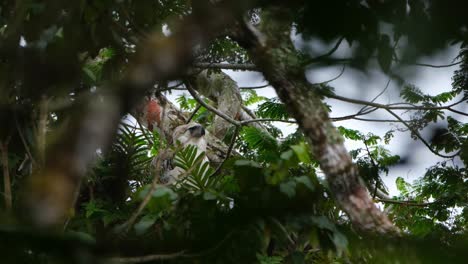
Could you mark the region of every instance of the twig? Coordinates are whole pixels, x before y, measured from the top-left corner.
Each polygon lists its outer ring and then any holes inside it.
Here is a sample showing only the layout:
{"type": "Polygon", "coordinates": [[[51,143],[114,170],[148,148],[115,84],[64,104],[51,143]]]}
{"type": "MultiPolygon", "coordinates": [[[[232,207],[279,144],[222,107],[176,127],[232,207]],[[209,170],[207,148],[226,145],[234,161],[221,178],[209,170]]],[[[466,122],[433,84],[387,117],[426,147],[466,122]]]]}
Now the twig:
{"type": "Polygon", "coordinates": [[[432,202],[420,203],[412,201],[402,201],[390,199],[385,199],[380,198],[376,199],[378,202],[382,202],[392,204],[397,204],[411,206],[425,207],[436,203],[438,202],[432,202]]]}
{"type": "Polygon", "coordinates": [[[236,139],[238,135],[240,130],[240,126],[235,126],[235,129],[232,136],[230,144],[227,151],[226,156],[216,169],[209,177],[212,177],[218,174],[221,170],[221,169],[224,164],[228,159],[234,147],[236,139]]]}
{"type": "Polygon", "coordinates": [[[190,116],[186,122],[186,124],[190,123],[196,114],[200,109],[202,107],[199,103],[197,106],[190,116]]]}
{"type": "Polygon", "coordinates": [[[186,87],[189,92],[196,101],[201,105],[207,109],[213,112],[228,122],[236,126],[240,126],[241,124],[242,123],[235,120],[223,113],[218,110],[212,106],[203,101],[193,88],[190,82],[186,82],[186,87]]]}
{"type": "Polygon", "coordinates": [[[206,68],[217,69],[228,69],[235,70],[254,71],[258,71],[257,65],[249,63],[244,64],[236,63],[213,63],[197,62],[193,64],[194,67],[199,68],[208,69],[206,68]]]}
{"type": "Polygon", "coordinates": [[[143,256],[133,257],[116,257],[107,259],[105,259],[111,261],[109,262],[124,263],[140,263],[159,260],[166,260],[178,258],[184,255],[185,251],[179,251],[179,252],[168,254],[155,254],[143,256]]]}
{"type": "Polygon", "coordinates": [[[438,156],[445,158],[452,158],[456,156],[461,152],[459,151],[452,155],[444,155],[439,153],[433,149],[430,145],[419,133],[419,132],[412,127],[399,116],[389,109],[386,109],[387,113],[388,112],[396,118],[408,128],[415,136],[419,138],[424,145],[433,153],[438,156]]]}
{"type": "Polygon", "coordinates": [[[39,114],[39,118],[37,136],[37,142],[38,154],[41,165],[42,166],[43,166],[46,158],[45,156],[46,140],[47,124],[48,118],[48,100],[44,95],[41,100],[39,114]]]}
{"type": "Polygon", "coordinates": [[[277,122],[290,123],[294,123],[292,124],[298,123],[294,120],[277,119],[273,118],[262,118],[258,119],[254,119],[246,120],[240,122],[240,125],[246,125],[250,123],[261,122],[277,122]]]}
{"type": "Polygon", "coordinates": [[[324,54],[313,58],[308,59],[303,65],[305,65],[318,61],[322,60],[324,58],[331,56],[339,47],[344,39],[344,37],[341,37],[334,46],[331,50],[324,54]]]}
{"type": "MultiPolygon", "coordinates": [[[[391,77],[390,77],[387,82],[383,90],[373,98],[370,102],[372,102],[372,103],[380,97],[388,88],[391,82],[391,77]]],[[[368,108],[367,104],[366,106],[362,107],[361,110],[357,113],[360,113],[366,110],[366,108],[368,108]]]]}
{"type": "Polygon", "coordinates": [[[16,113],[15,111],[14,115],[15,125],[16,127],[21,140],[27,154],[32,163],[34,164],[36,163],[32,155],[29,147],[26,141],[23,133],[19,125],[19,124],[16,113]]]}
{"type": "Polygon", "coordinates": [[[258,86],[244,87],[239,87],[239,89],[243,90],[242,89],[248,90],[251,89],[259,89],[266,88],[270,86],[270,84],[267,84],[258,86]]]}
{"type": "Polygon", "coordinates": [[[437,65],[422,63],[413,63],[402,61],[403,60],[393,59],[396,61],[406,65],[415,66],[420,66],[434,68],[443,68],[455,66],[460,64],[464,61],[460,61],[453,63],[447,64],[437,65]]]}
{"type": "MultiPolygon", "coordinates": [[[[336,122],[348,120],[353,119],[353,120],[369,122],[375,122],[392,123],[400,123],[400,121],[399,120],[385,119],[375,119],[367,118],[351,117],[353,118],[343,119],[345,118],[340,118],[336,120],[333,118],[330,119],[335,122],[336,122]]],[[[405,120],[405,122],[410,122],[409,120],[405,120]]]]}
{"type": "Polygon", "coordinates": [[[221,241],[212,247],[199,253],[191,254],[184,254],[183,257],[198,257],[207,255],[217,250],[218,249],[234,234],[235,230],[231,230],[221,241]]]}
{"type": "Polygon", "coordinates": [[[456,103],[444,106],[420,106],[416,105],[412,106],[395,106],[395,104],[390,105],[386,105],[362,100],[350,98],[345,97],[334,94],[327,94],[326,96],[330,98],[350,103],[365,105],[367,105],[375,107],[384,109],[397,110],[449,110],[452,106],[460,103],[461,102],[456,102],[456,103]]]}
{"type": "Polygon", "coordinates": [[[347,65],[343,64],[342,68],[339,74],[335,77],[329,80],[322,82],[311,84],[314,85],[320,85],[329,83],[334,81],[340,78],[343,74],[345,70],[346,66],[347,65]]]}

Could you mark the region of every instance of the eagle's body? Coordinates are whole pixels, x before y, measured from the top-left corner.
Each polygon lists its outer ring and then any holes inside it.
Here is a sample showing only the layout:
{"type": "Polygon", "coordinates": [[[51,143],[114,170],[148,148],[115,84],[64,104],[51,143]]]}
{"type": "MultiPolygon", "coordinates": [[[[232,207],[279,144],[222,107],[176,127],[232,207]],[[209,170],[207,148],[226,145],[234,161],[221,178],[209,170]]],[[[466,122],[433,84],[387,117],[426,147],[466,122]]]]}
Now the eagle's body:
{"type": "MultiPolygon", "coordinates": [[[[172,137],[173,143],[176,147],[176,149],[182,149],[190,145],[196,146],[197,150],[197,156],[201,154],[206,152],[207,144],[205,137],[205,129],[200,124],[196,123],[192,123],[183,125],[176,127],[173,133],[172,137]]],[[[163,171],[161,179],[161,183],[166,184],[172,184],[180,180],[179,178],[188,175],[184,175],[185,169],[175,166],[174,168],[167,168],[163,171]]],[[[209,162],[205,154],[205,156],[202,161],[202,163],[209,162]]],[[[174,154],[177,155],[177,153],[174,154]]]]}

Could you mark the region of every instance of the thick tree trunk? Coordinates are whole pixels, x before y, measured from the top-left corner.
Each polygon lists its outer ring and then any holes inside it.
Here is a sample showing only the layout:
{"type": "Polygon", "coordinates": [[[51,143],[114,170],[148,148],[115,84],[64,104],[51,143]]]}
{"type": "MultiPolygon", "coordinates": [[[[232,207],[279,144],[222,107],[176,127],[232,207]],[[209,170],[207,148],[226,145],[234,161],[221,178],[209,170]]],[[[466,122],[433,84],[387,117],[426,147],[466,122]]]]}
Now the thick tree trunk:
{"type": "Polygon", "coordinates": [[[278,8],[272,8],[264,12],[260,31],[248,24],[244,24],[234,33],[240,44],[247,48],[253,61],[263,73],[265,77],[274,88],[292,116],[297,120],[299,126],[311,143],[314,152],[327,179],[330,189],[338,203],[349,216],[352,222],[358,229],[382,233],[397,232],[399,231],[380,210],[374,204],[366,188],[361,182],[357,169],[344,146],[342,137],[330,121],[327,109],[321,99],[318,91],[307,82],[299,58],[291,41],[290,36],[292,21],[288,12],[278,8]]]}

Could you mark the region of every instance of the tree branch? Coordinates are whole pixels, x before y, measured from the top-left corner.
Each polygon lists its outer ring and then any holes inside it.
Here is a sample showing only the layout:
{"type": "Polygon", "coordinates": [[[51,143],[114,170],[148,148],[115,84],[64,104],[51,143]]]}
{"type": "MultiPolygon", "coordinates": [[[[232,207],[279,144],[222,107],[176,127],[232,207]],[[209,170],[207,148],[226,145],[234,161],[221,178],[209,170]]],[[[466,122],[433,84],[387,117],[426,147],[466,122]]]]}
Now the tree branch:
{"type": "Polygon", "coordinates": [[[396,204],[409,206],[426,207],[434,204],[437,202],[432,202],[420,203],[412,201],[401,201],[397,200],[389,199],[378,198],[377,201],[380,202],[392,204],[396,204]]]}
{"type": "Polygon", "coordinates": [[[197,93],[193,88],[190,82],[186,82],[186,87],[189,92],[192,96],[198,103],[204,107],[222,118],[228,122],[236,126],[240,126],[242,124],[223,113],[219,111],[215,108],[213,106],[209,105],[206,103],[204,101],[197,93]]]}
{"type": "Polygon", "coordinates": [[[434,150],[426,140],[421,136],[417,130],[412,127],[399,116],[389,109],[385,109],[398,120],[406,126],[414,135],[418,137],[425,146],[433,153],[438,156],[445,158],[452,158],[456,156],[461,152],[459,151],[452,155],[445,155],[441,154],[434,150]]]}
{"type": "Polygon", "coordinates": [[[228,63],[213,63],[201,62],[197,62],[192,65],[197,68],[208,69],[228,69],[233,70],[252,71],[258,71],[257,67],[253,64],[248,63],[244,64],[228,63]]]}
{"type": "Polygon", "coordinates": [[[331,56],[339,47],[344,39],[344,37],[340,37],[337,42],[331,50],[324,54],[313,58],[308,59],[307,61],[303,63],[304,66],[308,64],[322,60],[324,58],[331,56]]]}
{"type": "Polygon", "coordinates": [[[112,263],[112,262],[119,263],[140,263],[153,261],[162,260],[168,260],[178,258],[184,255],[185,251],[179,251],[179,252],[168,254],[155,254],[143,256],[133,257],[117,257],[105,259],[107,260],[112,263]]]}

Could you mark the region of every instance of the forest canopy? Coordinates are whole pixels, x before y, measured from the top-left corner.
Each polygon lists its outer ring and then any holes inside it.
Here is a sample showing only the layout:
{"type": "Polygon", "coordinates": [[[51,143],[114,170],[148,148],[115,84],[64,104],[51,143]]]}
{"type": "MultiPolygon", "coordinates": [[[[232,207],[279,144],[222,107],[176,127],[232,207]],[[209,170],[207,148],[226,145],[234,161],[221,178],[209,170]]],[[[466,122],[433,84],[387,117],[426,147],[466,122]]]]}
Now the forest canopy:
{"type": "MultiPolygon", "coordinates": [[[[419,0],[270,1],[226,0],[93,0],[71,1],[5,0],[0,2],[0,202],[0,263],[424,263],[461,263],[467,258],[468,144],[467,106],[468,92],[468,5],[467,1],[419,0]],[[420,143],[438,162],[424,162],[425,172],[412,182],[402,177],[395,178],[398,194],[390,194],[384,180],[392,168],[405,165],[407,159],[389,151],[397,133],[420,143]],[[411,82],[409,77],[424,68],[453,69],[451,86],[436,94],[411,82]],[[346,70],[361,74],[356,83],[363,86],[372,71],[386,76],[379,87],[359,89],[360,97],[348,97],[344,87],[334,86],[346,70]],[[380,135],[339,125],[342,120],[361,122],[370,127],[391,124],[395,127],[380,135]],[[263,82],[240,87],[232,73],[256,72],[263,82]],[[329,80],[318,82],[313,70],[333,68],[341,69],[338,75],[329,80]],[[423,60],[447,49],[458,54],[436,65],[423,60]],[[391,82],[398,88],[399,97],[381,104],[391,82]],[[345,104],[359,105],[359,110],[340,117],[335,110],[345,104]],[[346,150],[345,141],[359,142],[359,148],[346,150]],[[275,95],[263,96],[259,89],[272,89],[275,95]],[[375,113],[385,113],[386,119],[373,118],[375,113]],[[284,123],[294,130],[285,134],[284,123]],[[376,94],[370,101],[365,94],[376,94]]],[[[423,159],[410,150],[407,155],[415,159],[423,159]]]]}

